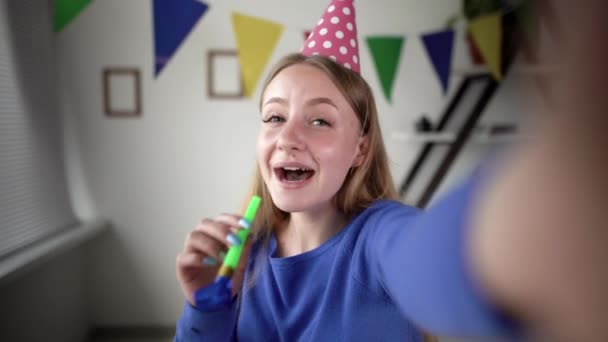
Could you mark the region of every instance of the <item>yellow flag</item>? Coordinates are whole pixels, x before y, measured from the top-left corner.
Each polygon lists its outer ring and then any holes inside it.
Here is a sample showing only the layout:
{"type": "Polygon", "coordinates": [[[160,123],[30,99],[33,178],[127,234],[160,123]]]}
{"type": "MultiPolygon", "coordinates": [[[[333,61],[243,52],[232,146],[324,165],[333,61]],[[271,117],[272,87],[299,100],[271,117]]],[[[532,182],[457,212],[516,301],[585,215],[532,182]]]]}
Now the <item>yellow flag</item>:
{"type": "Polygon", "coordinates": [[[498,12],[492,14],[481,16],[471,21],[469,28],[474,39],[487,66],[495,79],[498,81],[502,79],[501,62],[502,30],[501,15],[502,13],[498,12]]]}
{"type": "Polygon", "coordinates": [[[266,20],[244,15],[237,13],[233,13],[232,16],[233,25],[237,46],[240,66],[244,84],[245,97],[251,97],[258,81],[283,31],[283,25],[266,20]]]}

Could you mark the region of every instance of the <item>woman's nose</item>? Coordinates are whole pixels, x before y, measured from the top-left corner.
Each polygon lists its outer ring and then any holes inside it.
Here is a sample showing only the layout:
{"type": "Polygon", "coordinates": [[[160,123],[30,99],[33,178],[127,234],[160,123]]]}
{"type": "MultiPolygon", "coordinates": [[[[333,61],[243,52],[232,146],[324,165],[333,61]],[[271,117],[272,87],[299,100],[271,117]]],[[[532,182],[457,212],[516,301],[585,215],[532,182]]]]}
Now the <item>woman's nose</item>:
{"type": "Polygon", "coordinates": [[[285,123],[282,128],[278,137],[277,145],[279,149],[290,150],[303,150],[305,147],[305,139],[303,131],[303,127],[298,123],[292,120],[285,123]]]}

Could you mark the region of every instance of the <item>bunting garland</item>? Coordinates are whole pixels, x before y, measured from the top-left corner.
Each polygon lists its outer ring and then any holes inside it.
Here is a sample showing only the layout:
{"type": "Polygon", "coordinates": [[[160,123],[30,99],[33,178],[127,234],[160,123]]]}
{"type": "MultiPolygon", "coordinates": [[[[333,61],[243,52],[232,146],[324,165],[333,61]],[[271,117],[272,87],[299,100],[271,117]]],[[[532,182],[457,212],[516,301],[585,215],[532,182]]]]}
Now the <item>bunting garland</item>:
{"type": "Polygon", "coordinates": [[[274,22],[258,18],[237,13],[233,13],[232,18],[234,31],[244,85],[244,92],[246,97],[251,97],[257,83],[262,74],[269,59],[283,31],[283,26],[274,22]]]}
{"type": "Polygon", "coordinates": [[[86,8],[91,2],[91,0],[55,0],[54,15],[54,31],[59,32],[66,26],[86,8]]]}
{"type": "MultiPolygon", "coordinates": [[[[251,97],[262,74],[284,30],[282,24],[260,18],[232,12],[232,21],[245,97],[251,97]]],[[[155,60],[154,72],[157,77],[196,24],[208,10],[209,6],[201,0],[153,0],[155,60]]],[[[475,65],[483,61],[497,81],[502,79],[501,61],[502,31],[502,13],[498,12],[478,17],[470,20],[466,38],[472,50],[475,65]]],[[[370,36],[365,37],[384,96],[388,102],[392,102],[392,92],[402,54],[405,36],[370,36]]],[[[420,37],[429,59],[440,82],[442,90],[445,94],[449,87],[455,35],[454,30],[449,29],[423,34],[420,37]]],[[[55,30],[61,30],[89,4],[92,0],[55,0],[56,7],[55,18],[55,30]]],[[[308,37],[310,30],[302,30],[304,38],[308,37]]]]}
{"type": "Polygon", "coordinates": [[[155,66],[154,73],[156,78],[160,73],[197,22],[205,13],[208,9],[208,4],[195,0],[153,0],[153,8],[155,47],[155,66]]]}
{"type": "MultiPolygon", "coordinates": [[[[234,12],[232,18],[233,29],[237,46],[245,96],[251,96],[284,30],[284,25],[275,22],[234,12]]],[[[201,0],[153,0],[154,41],[155,57],[154,75],[157,77],[199,20],[208,11],[209,5],[201,0]]],[[[468,30],[466,37],[474,64],[484,63],[497,81],[502,80],[502,12],[500,11],[470,19],[468,30]]],[[[401,56],[401,51],[405,38],[401,36],[369,36],[366,40],[385,98],[392,102],[392,91],[401,56]]],[[[448,29],[421,35],[421,39],[442,87],[443,93],[447,92],[449,85],[455,33],[453,29],[448,29]]],[[[93,0],[54,0],[54,31],[59,32],[78,16],[93,0]]],[[[518,20],[528,35],[528,39],[533,41],[537,33],[535,24],[530,15],[534,9],[525,3],[517,8],[518,20]]],[[[311,31],[306,29],[303,33],[305,40],[311,31]]]]}
{"type": "Polygon", "coordinates": [[[471,34],[470,30],[469,32],[466,33],[466,41],[468,45],[468,49],[470,58],[472,63],[475,65],[483,65],[484,61],[478,46],[471,34]]]}
{"type": "Polygon", "coordinates": [[[502,80],[502,72],[501,67],[502,63],[501,59],[502,33],[502,16],[500,12],[495,12],[497,13],[481,16],[471,21],[469,28],[472,35],[487,66],[494,78],[498,81],[502,80]]]}
{"type": "Polygon", "coordinates": [[[452,53],[454,37],[454,31],[450,29],[448,30],[422,35],[421,38],[431,61],[438,76],[441,82],[443,92],[446,93],[449,85],[449,81],[451,70],[452,53]]]}
{"type": "Polygon", "coordinates": [[[311,30],[305,30],[303,33],[304,43],[307,40],[312,32],[311,30]]]}
{"type": "Polygon", "coordinates": [[[375,36],[366,38],[369,47],[384,94],[385,98],[390,102],[392,102],[392,90],[401,55],[402,46],[404,41],[404,37],[388,36],[375,36]]]}

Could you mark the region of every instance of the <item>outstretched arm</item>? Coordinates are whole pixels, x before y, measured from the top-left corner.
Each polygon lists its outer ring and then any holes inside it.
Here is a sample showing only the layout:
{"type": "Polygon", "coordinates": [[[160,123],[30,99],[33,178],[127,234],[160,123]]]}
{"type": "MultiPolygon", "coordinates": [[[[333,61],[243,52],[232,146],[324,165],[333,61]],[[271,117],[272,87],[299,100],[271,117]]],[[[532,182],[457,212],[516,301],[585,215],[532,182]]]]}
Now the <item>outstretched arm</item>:
{"type": "Polygon", "coordinates": [[[522,319],[524,323],[541,335],[566,340],[583,340],[596,341],[608,339],[608,223],[608,61],[608,1],[588,0],[583,2],[553,1],[559,27],[558,51],[551,51],[560,66],[550,87],[553,101],[550,106],[551,113],[544,115],[534,136],[503,162],[500,170],[488,184],[477,202],[470,233],[471,242],[470,259],[481,282],[494,300],[522,319]]]}
{"type": "Polygon", "coordinates": [[[588,0],[583,2],[553,1],[559,27],[558,51],[550,51],[559,67],[550,86],[553,102],[549,107],[552,112],[542,116],[527,140],[500,160],[484,167],[479,174],[449,193],[426,212],[415,217],[384,217],[382,233],[377,234],[373,244],[384,286],[406,316],[422,327],[438,335],[517,336],[524,332],[550,340],[583,341],[608,341],[608,222],[608,94],[605,84],[608,74],[608,1],[588,0]]]}

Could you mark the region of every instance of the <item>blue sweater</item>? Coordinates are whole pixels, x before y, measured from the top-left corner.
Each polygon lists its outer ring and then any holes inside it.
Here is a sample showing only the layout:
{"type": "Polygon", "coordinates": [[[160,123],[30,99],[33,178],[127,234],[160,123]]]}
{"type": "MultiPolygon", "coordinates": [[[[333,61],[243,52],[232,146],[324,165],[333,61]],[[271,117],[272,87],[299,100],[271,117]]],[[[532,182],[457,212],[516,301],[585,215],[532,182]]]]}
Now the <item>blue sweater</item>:
{"type": "Polygon", "coordinates": [[[281,258],[277,255],[276,241],[272,240],[267,250],[259,252],[252,263],[259,270],[253,287],[245,289],[229,309],[213,312],[202,312],[187,304],[177,326],[176,341],[373,341],[422,341],[419,326],[441,334],[463,336],[516,336],[517,328],[490,306],[469,270],[465,252],[467,209],[471,201],[472,183],[467,183],[452,193],[431,210],[424,213],[396,201],[378,201],[358,215],[336,235],[314,250],[296,256],[281,258]]]}

